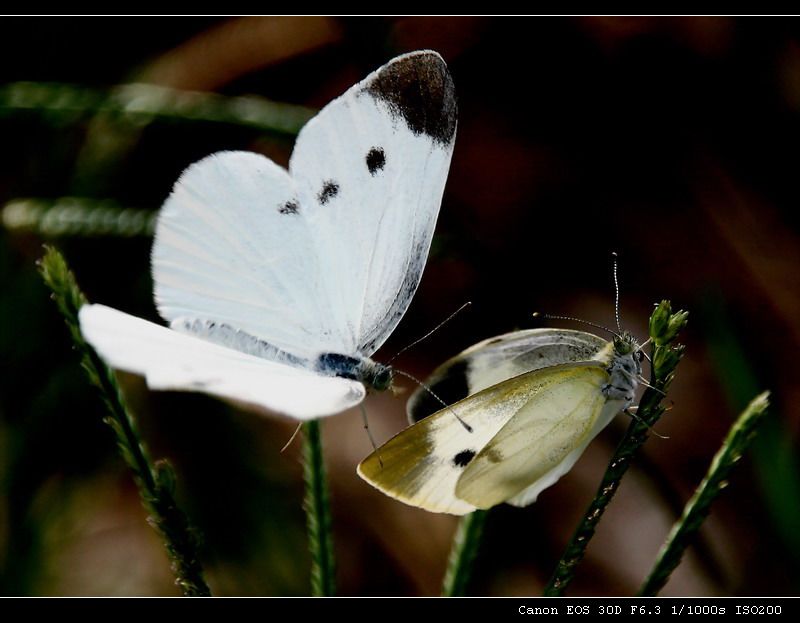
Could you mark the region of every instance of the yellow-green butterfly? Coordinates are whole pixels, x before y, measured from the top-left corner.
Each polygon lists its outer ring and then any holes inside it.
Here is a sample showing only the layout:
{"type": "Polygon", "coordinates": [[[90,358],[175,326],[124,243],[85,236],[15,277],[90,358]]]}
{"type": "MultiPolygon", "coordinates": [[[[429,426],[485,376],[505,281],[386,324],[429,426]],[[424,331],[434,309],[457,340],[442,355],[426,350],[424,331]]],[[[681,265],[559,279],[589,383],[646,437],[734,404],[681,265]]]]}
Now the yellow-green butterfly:
{"type": "Polygon", "coordinates": [[[539,494],[571,469],[591,440],[620,412],[631,405],[641,374],[642,349],[630,334],[620,331],[609,341],[583,331],[556,329],[535,329],[505,334],[476,344],[440,366],[430,377],[430,390],[442,399],[457,402],[430,415],[430,393],[420,387],[408,402],[408,415],[413,424],[372,453],[357,467],[360,476],[381,491],[405,503],[432,511],[460,515],[506,502],[521,507],[534,502],[539,494]]]}

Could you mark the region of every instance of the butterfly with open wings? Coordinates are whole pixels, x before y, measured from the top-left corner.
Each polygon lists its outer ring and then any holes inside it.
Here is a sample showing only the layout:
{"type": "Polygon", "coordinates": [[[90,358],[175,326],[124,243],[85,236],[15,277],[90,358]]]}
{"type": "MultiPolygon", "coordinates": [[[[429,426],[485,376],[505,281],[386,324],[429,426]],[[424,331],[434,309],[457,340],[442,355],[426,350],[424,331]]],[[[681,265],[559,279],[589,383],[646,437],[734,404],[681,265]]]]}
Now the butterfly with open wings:
{"type": "Polygon", "coordinates": [[[442,58],[433,51],[420,51],[398,56],[324,107],[300,132],[287,171],[262,155],[246,152],[218,152],[190,166],[181,176],[159,214],[152,253],[152,271],[157,309],[170,326],[162,326],[101,305],[85,305],[79,314],[83,336],[111,366],[143,375],[151,389],[199,391],[261,407],[302,420],[334,414],[361,403],[368,389],[383,391],[392,385],[392,368],[370,359],[401,320],[421,279],[438,214],[455,140],[457,111],[452,79],[442,58]]]}

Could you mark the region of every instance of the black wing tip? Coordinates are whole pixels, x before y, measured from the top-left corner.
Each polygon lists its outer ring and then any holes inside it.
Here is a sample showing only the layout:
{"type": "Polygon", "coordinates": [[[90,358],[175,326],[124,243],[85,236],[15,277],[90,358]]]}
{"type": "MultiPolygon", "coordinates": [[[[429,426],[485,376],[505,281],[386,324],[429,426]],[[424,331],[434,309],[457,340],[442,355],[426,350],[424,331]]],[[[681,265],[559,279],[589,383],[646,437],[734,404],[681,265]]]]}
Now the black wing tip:
{"type": "Polygon", "coordinates": [[[425,134],[441,145],[450,145],[454,138],[457,122],[457,107],[454,84],[445,62],[441,55],[432,50],[420,50],[396,57],[375,72],[367,81],[364,90],[372,96],[385,102],[393,114],[402,118],[410,130],[415,134],[425,134]]]}

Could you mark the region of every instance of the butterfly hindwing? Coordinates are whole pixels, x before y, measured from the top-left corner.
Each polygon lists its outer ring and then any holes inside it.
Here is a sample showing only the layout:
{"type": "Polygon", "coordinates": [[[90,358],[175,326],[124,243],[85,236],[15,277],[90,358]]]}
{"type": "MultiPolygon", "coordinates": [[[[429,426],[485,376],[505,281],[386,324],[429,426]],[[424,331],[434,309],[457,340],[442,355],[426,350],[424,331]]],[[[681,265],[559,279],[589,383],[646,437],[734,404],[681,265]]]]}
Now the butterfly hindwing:
{"type": "MultiPolygon", "coordinates": [[[[611,345],[608,341],[587,332],[561,329],[538,328],[512,332],[485,340],[474,345],[439,366],[426,380],[426,385],[439,397],[447,403],[452,403],[476,392],[520,374],[554,365],[602,358],[611,345]]],[[[410,423],[418,421],[441,408],[441,404],[435,400],[427,390],[418,387],[411,396],[407,404],[407,412],[410,423]]]]}
{"type": "Polygon", "coordinates": [[[524,507],[535,502],[542,491],[556,483],[561,477],[568,473],[582,455],[588,445],[610,422],[626,405],[618,400],[607,400],[603,406],[601,412],[595,416],[594,423],[588,433],[558,464],[540,478],[531,483],[523,490],[506,500],[509,504],[519,507],[524,507]]]}
{"type": "Polygon", "coordinates": [[[517,496],[540,481],[547,482],[539,490],[552,483],[572,466],[588,443],[624,405],[611,403],[607,408],[607,401],[602,389],[610,377],[602,364],[585,362],[551,367],[512,379],[502,384],[524,384],[530,398],[487,443],[465,469],[456,486],[456,496],[479,508],[488,508],[517,496]],[[565,459],[573,457],[572,463],[564,469],[565,459]]]}
{"type": "Polygon", "coordinates": [[[339,412],[361,402],[365,393],[364,386],[358,382],[340,378],[321,376],[301,368],[280,364],[170,329],[101,305],[83,305],[79,315],[82,333],[110,366],[144,376],[151,389],[198,391],[287,414],[299,419],[309,419],[339,412]]]}
{"type": "Polygon", "coordinates": [[[319,260],[307,223],[299,214],[300,206],[294,182],[286,171],[261,155],[247,152],[222,152],[210,156],[190,166],[179,179],[159,216],[152,253],[152,267],[155,299],[160,315],[170,322],[185,318],[200,318],[221,322],[266,340],[275,346],[299,356],[309,357],[326,350],[336,350],[346,339],[326,310],[332,306],[321,283],[319,260]]]}

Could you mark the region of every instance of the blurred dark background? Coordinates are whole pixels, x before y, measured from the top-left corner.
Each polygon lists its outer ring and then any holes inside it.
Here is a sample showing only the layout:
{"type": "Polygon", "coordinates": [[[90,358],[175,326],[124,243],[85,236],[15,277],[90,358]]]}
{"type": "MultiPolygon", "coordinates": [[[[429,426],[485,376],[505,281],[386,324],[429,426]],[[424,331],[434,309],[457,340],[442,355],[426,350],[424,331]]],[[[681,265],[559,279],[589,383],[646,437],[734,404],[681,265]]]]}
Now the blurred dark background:
{"type": "MultiPolygon", "coordinates": [[[[686,354],[671,392],[674,405],[657,426],[666,439],[652,438],[607,513],[571,588],[572,595],[630,595],[644,578],[669,527],[696,486],[737,412],[761,389],[773,389],[773,409],[761,433],[663,595],[796,595],[800,586],[800,478],[797,456],[800,392],[795,354],[800,347],[800,183],[800,21],[793,19],[666,18],[240,18],[5,18],[0,19],[0,85],[22,80],[67,83],[101,90],[132,81],[230,95],[248,94],[318,108],[397,53],[420,48],[438,49],[451,68],[460,102],[458,138],[430,260],[411,309],[377,359],[387,359],[469,299],[472,308],[396,362],[419,376],[464,347],[500,332],[535,326],[532,311],[568,314],[607,324],[614,322],[610,253],[620,252],[623,324],[642,337],[652,305],[665,297],[691,312],[686,354]]],[[[104,408],[79,367],[66,331],[34,268],[46,240],[63,250],[89,298],[153,320],[148,237],[73,236],[52,238],[30,231],[0,229],[0,591],[10,595],[176,595],[167,559],[102,419],[104,408]]],[[[203,557],[213,591],[223,595],[307,595],[308,565],[297,442],[281,455],[293,424],[248,413],[205,396],[149,392],[140,378],[125,375],[122,381],[152,454],[170,458],[179,473],[179,499],[204,536],[203,557]]],[[[156,210],[185,166],[220,149],[252,149],[286,164],[292,138],[228,123],[155,119],[135,124],[111,115],[78,116],[4,109],[0,113],[0,203],[20,197],[115,199],[120,205],[156,210]]],[[[350,595],[427,595],[438,593],[455,519],[405,507],[373,490],[355,475],[355,466],[371,449],[356,411],[323,422],[330,470],[340,593],[350,595]]],[[[627,420],[619,415],[569,475],[525,510],[500,507],[491,512],[474,579],[472,594],[539,594],[598,482],[627,420]]],[[[374,434],[382,441],[404,426],[404,397],[381,396],[367,401],[374,434]]]]}

